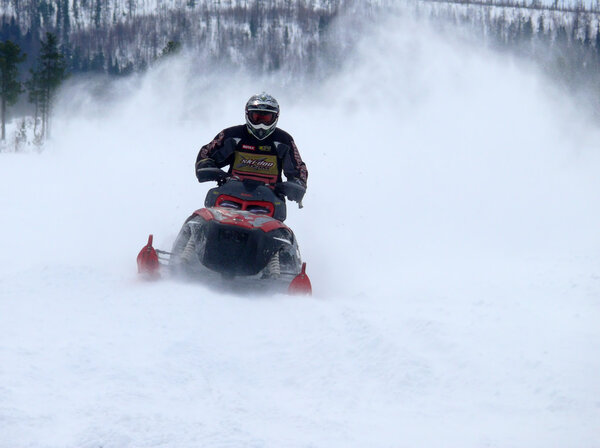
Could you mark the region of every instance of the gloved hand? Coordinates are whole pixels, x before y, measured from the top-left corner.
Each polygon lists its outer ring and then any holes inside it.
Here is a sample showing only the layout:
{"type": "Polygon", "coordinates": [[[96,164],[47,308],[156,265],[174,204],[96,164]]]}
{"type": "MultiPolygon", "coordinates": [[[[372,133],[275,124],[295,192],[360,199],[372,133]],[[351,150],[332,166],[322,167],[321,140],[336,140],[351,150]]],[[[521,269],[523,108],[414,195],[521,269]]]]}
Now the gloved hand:
{"type": "Polygon", "coordinates": [[[238,181],[241,179],[236,175],[232,175],[228,173],[223,171],[224,175],[217,180],[218,186],[221,186],[230,181],[238,181]]]}
{"type": "Polygon", "coordinates": [[[283,192],[289,201],[301,202],[306,192],[306,186],[301,180],[297,179],[291,179],[281,184],[282,186],[283,192]]]}
{"type": "Polygon", "coordinates": [[[220,185],[225,182],[225,180],[229,177],[228,173],[218,168],[214,167],[208,167],[206,168],[200,168],[196,170],[196,175],[199,182],[216,181],[220,185]]]}
{"type": "Polygon", "coordinates": [[[199,160],[196,164],[196,170],[207,168],[217,168],[216,164],[214,160],[210,158],[206,158],[199,160]]]}

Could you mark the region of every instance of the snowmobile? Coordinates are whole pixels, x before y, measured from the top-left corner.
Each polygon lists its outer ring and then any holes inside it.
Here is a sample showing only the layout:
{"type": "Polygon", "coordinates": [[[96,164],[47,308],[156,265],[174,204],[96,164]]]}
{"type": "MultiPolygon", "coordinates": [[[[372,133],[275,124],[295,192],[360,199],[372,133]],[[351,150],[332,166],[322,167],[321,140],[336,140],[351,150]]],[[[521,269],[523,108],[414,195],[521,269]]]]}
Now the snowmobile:
{"type": "Polygon", "coordinates": [[[218,186],[209,190],[205,200],[205,208],[197,210],[185,221],[169,252],[153,248],[153,234],[137,256],[138,272],[150,277],[158,276],[161,266],[166,266],[173,275],[215,282],[251,289],[287,290],[290,294],[312,294],[312,286],[306,272],[306,263],[302,262],[296,237],[290,228],[283,223],[286,217],[285,196],[293,196],[294,190],[302,187],[292,182],[283,182],[276,184],[274,189],[257,180],[229,177],[218,179],[218,186]]]}

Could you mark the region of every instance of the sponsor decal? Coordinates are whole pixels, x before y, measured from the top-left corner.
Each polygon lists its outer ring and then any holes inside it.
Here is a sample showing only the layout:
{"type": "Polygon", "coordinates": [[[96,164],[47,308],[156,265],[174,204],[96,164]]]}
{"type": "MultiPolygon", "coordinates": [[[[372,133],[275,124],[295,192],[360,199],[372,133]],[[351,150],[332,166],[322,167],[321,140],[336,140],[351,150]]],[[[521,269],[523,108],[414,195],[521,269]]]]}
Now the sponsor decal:
{"type": "Polygon", "coordinates": [[[233,166],[233,170],[248,174],[252,173],[259,174],[263,176],[267,175],[270,176],[277,176],[278,172],[278,163],[276,155],[260,154],[255,154],[236,152],[233,166]]]}
{"type": "Polygon", "coordinates": [[[242,149],[246,150],[255,151],[256,149],[256,147],[251,145],[243,144],[242,147],[242,149]]]}
{"type": "Polygon", "coordinates": [[[259,170],[270,170],[275,165],[274,162],[263,159],[249,159],[241,157],[239,163],[236,168],[241,169],[241,168],[250,167],[259,170]]]}
{"type": "Polygon", "coordinates": [[[271,151],[271,146],[258,146],[258,150],[261,151],[271,151]]]}

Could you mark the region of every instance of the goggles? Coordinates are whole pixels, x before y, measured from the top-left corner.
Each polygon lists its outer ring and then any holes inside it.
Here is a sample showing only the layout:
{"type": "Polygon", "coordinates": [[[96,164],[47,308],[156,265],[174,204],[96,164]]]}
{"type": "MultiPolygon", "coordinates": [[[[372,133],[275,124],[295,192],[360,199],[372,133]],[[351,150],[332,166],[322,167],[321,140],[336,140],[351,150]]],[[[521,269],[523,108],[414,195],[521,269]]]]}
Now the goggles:
{"type": "Polygon", "coordinates": [[[272,124],[276,121],[277,117],[276,113],[272,112],[255,110],[249,110],[248,113],[248,117],[250,122],[255,125],[259,125],[262,124],[267,126],[272,124]]]}

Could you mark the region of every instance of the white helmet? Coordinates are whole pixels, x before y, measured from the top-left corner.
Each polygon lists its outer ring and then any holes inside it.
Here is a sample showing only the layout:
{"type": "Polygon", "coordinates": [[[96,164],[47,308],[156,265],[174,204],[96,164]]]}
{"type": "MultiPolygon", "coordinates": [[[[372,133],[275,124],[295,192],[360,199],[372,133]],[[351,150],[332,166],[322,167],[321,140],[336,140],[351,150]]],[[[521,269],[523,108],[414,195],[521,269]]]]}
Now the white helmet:
{"type": "Polygon", "coordinates": [[[262,94],[252,96],[246,104],[245,109],[246,122],[248,131],[258,139],[263,140],[273,133],[276,127],[279,115],[279,105],[276,99],[264,92],[262,94]]]}

